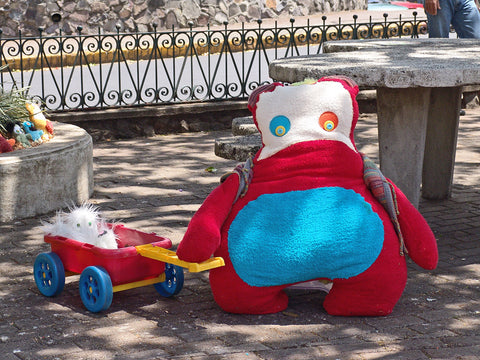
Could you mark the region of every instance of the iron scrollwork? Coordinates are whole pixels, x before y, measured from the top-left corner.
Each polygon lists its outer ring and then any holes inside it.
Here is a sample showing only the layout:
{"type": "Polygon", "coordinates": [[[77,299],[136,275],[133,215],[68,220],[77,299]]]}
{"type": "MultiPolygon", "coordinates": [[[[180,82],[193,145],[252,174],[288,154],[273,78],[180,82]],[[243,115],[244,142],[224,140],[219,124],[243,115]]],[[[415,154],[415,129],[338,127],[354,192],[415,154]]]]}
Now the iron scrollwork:
{"type": "Polygon", "coordinates": [[[38,36],[24,37],[20,30],[16,38],[3,38],[0,30],[0,84],[4,90],[12,87],[29,89],[29,95],[41,101],[47,109],[52,111],[84,109],[200,101],[215,101],[233,99],[246,99],[255,88],[272,80],[268,76],[268,65],[272,61],[279,58],[320,53],[322,45],[325,41],[398,37],[404,36],[417,37],[428,32],[425,20],[417,20],[415,11],[411,20],[389,21],[385,13],[383,22],[358,23],[358,17],[354,14],[352,24],[327,24],[327,17],[323,15],[321,24],[310,24],[309,20],[306,26],[296,26],[294,18],[287,26],[264,27],[261,20],[253,24],[227,25],[218,28],[194,29],[192,24],[185,30],[158,31],[157,25],[153,23],[153,31],[144,33],[124,33],[117,27],[116,33],[105,34],[99,29],[95,35],[83,34],[81,26],[77,28],[77,33],[73,35],[44,36],[41,28],[38,36]]]}

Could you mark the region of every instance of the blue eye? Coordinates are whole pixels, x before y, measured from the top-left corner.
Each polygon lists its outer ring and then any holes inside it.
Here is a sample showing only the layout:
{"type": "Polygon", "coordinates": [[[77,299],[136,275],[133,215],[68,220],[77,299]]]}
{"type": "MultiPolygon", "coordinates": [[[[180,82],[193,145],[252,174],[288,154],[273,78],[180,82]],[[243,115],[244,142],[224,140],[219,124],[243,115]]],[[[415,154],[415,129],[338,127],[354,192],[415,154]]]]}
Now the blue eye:
{"type": "Polygon", "coordinates": [[[289,119],[285,116],[281,115],[277,116],[276,116],[271,120],[269,128],[272,134],[278,137],[281,137],[288,133],[290,129],[290,123],[289,119]]]}

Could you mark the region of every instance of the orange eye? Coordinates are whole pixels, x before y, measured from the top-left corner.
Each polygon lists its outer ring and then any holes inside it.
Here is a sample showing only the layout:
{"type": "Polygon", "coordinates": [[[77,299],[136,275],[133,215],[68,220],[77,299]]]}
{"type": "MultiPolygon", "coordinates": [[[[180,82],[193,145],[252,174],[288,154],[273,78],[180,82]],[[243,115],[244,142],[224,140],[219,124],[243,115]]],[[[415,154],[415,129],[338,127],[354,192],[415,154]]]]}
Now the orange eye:
{"type": "Polygon", "coordinates": [[[338,125],[338,117],[332,112],[324,112],[319,118],[319,123],[323,130],[327,131],[329,132],[334,130],[338,125]]]}

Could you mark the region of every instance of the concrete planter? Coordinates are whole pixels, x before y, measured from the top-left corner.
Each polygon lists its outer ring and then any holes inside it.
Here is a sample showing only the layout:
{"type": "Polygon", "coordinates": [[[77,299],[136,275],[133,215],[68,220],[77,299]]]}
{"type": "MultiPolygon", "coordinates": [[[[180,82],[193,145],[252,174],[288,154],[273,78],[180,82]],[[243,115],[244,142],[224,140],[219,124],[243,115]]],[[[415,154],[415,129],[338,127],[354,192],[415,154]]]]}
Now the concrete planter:
{"type": "Polygon", "coordinates": [[[89,199],[93,191],[93,148],[91,136],[84,130],[76,126],[68,124],[56,123],[54,125],[56,135],[52,140],[37,147],[33,148],[15,151],[10,153],[0,154],[0,222],[31,217],[53,211],[74,203],[78,204],[89,199]]]}

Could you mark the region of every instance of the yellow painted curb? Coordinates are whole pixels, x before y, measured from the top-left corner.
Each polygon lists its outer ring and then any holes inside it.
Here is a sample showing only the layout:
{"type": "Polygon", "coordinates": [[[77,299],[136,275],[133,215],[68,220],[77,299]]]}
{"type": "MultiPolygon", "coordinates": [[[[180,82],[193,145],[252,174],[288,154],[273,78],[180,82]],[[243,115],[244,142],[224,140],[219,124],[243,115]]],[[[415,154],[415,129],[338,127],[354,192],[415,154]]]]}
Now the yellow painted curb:
{"type": "MultiPolygon", "coordinates": [[[[275,42],[275,33],[270,29],[262,29],[262,42],[258,43],[258,29],[252,29],[238,30],[238,35],[229,39],[226,45],[224,41],[224,33],[217,31],[211,32],[210,45],[207,45],[208,32],[191,33],[183,32],[175,36],[177,45],[173,46],[171,36],[161,39],[166,34],[162,33],[157,38],[158,46],[153,47],[153,39],[150,34],[144,36],[135,34],[130,35],[126,38],[122,35],[123,39],[121,49],[116,49],[117,38],[113,35],[104,37],[103,45],[113,46],[111,51],[98,50],[98,43],[82,41],[84,51],[74,51],[78,46],[78,42],[74,42],[70,45],[64,44],[66,51],[46,55],[43,52],[41,57],[37,54],[23,57],[13,56],[4,58],[10,67],[6,71],[27,71],[31,70],[60,68],[84,65],[107,64],[118,62],[163,59],[177,57],[211,55],[222,53],[248,51],[288,47],[293,46],[319,45],[322,41],[343,40],[351,40],[354,36],[354,25],[346,24],[339,29],[337,24],[326,26],[327,30],[323,36],[321,27],[311,26],[309,33],[303,28],[295,29],[293,40],[291,38],[291,30],[286,28],[277,33],[275,42]],[[135,38],[139,42],[141,47],[132,48],[135,38]],[[192,47],[188,40],[192,38],[196,41],[192,47]]],[[[357,38],[362,39],[384,37],[385,26],[383,24],[375,25],[371,28],[366,24],[361,24],[356,28],[357,38]]],[[[399,34],[399,26],[394,22],[387,27],[387,37],[410,36],[413,32],[413,24],[408,21],[404,21],[402,34],[399,34]]],[[[43,44],[43,48],[48,51],[49,47],[53,50],[58,51],[58,42],[48,38],[43,44]]],[[[421,33],[422,28],[426,27],[426,21],[419,21],[417,25],[417,32],[421,33]]],[[[237,30],[232,30],[229,34],[236,34],[237,30]]],[[[5,40],[3,45],[8,44],[9,40],[5,40]]],[[[93,35],[90,40],[97,40],[93,35]]]]}

